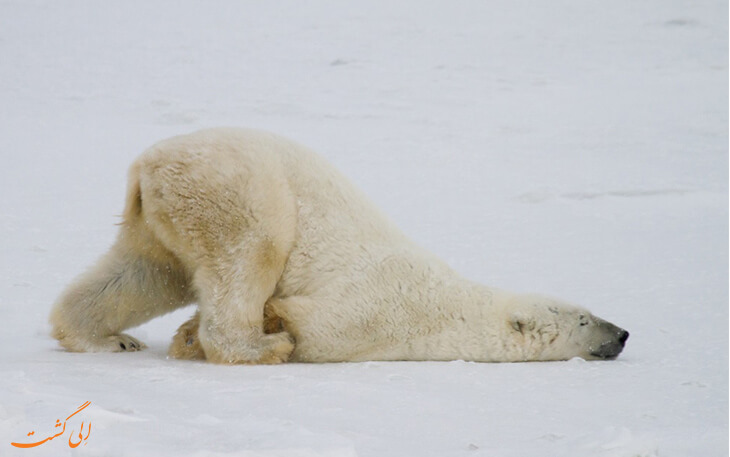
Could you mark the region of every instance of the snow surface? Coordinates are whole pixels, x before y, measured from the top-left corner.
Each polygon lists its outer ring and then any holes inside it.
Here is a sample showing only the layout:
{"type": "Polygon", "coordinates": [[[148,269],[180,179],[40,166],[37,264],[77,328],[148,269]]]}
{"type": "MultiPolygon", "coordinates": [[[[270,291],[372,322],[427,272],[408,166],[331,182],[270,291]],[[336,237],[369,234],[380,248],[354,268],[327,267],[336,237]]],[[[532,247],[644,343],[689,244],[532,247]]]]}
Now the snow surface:
{"type": "Polygon", "coordinates": [[[710,457],[728,454],[728,3],[721,0],[596,0],[423,2],[249,1],[2,1],[0,7],[0,321],[7,330],[0,335],[0,456],[441,456],[710,457]],[[617,361],[509,364],[441,363],[378,363],[264,366],[223,366],[167,360],[166,347],[174,331],[193,311],[191,307],[132,330],[150,349],[132,354],[73,354],[62,351],[48,335],[47,315],[60,290],[111,245],[122,206],[128,165],[147,145],[169,136],[219,124],[258,127],[284,134],[317,150],[347,174],[411,236],[470,278],[506,289],[542,292],[579,303],[632,332],[626,350],[617,361]],[[17,449],[8,443],[39,441],[87,400],[93,404],[69,420],[66,434],[33,449],[17,449]],[[70,449],[83,420],[93,428],[83,445],[70,449]]]}

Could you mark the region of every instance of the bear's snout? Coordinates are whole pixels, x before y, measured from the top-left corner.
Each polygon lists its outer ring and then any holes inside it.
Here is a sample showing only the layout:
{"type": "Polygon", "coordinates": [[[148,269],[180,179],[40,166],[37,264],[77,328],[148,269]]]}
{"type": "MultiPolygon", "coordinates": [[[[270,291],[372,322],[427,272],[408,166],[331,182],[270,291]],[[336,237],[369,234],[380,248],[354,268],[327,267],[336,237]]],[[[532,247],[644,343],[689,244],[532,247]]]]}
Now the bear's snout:
{"type": "Polygon", "coordinates": [[[619,340],[622,345],[623,346],[629,337],[629,332],[625,330],[622,330],[619,337],[619,340]]]}
{"type": "Polygon", "coordinates": [[[629,337],[629,332],[606,321],[600,320],[598,325],[604,335],[603,340],[596,349],[591,351],[592,356],[603,359],[612,359],[616,357],[622,352],[629,337]]]}

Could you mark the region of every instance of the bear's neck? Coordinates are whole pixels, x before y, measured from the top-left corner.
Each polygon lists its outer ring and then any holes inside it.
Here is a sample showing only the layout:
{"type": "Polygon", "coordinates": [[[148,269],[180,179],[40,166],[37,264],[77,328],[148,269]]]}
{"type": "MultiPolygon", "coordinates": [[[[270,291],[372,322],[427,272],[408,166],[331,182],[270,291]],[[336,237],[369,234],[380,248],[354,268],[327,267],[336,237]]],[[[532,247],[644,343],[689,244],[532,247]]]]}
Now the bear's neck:
{"type": "Polygon", "coordinates": [[[509,300],[510,294],[504,291],[488,287],[464,278],[444,265],[434,270],[430,270],[425,286],[429,321],[429,331],[407,343],[414,359],[431,360],[460,360],[487,362],[500,361],[505,358],[504,352],[510,349],[498,350],[508,329],[501,308],[509,300]]]}

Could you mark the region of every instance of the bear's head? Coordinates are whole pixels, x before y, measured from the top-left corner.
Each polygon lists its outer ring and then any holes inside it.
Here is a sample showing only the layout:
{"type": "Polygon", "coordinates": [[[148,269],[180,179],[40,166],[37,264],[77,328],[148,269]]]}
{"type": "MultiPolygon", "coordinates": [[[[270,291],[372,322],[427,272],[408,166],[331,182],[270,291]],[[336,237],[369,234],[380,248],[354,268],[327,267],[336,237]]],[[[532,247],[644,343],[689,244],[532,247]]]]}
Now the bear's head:
{"type": "Polygon", "coordinates": [[[629,336],[627,331],[590,313],[584,309],[545,298],[539,299],[534,298],[510,310],[507,325],[508,338],[512,341],[512,349],[521,353],[521,360],[566,360],[577,357],[589,360],[603,360],[616,358],[622,351],[629,336]]]}

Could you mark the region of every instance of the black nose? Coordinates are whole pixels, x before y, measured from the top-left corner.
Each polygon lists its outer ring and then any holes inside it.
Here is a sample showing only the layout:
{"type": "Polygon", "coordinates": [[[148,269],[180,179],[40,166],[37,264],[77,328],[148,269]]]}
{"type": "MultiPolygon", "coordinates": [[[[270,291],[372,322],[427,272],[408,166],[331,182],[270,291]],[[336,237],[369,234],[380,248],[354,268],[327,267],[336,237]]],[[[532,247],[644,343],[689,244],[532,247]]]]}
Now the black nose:
{"type": "Polygon", "coordinates": [[[619,335],[619,341],[621,344],[623,346],[629,337],[629,332],[625,330],[622,330],[619,335]]]}

